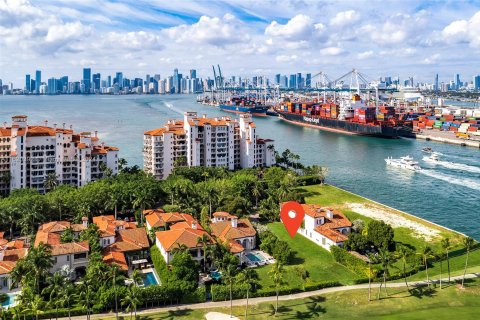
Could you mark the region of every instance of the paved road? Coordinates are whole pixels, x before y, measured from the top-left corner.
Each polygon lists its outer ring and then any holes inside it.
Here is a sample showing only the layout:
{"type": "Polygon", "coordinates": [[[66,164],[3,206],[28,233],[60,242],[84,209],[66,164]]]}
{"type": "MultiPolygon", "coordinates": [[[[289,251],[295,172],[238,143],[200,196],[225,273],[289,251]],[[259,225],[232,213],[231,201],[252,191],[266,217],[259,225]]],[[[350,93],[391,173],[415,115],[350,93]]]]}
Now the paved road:
{"type": "MultiPolygon", "coordinates": [[[[206,309],[215,308],[230,307],[230,301],[221,301],[217,302],[209,302],[193,304],[186,304],[163,307],[146,309],[136,313],[139,315],[147,315],[155,313],[172,311],[198,309],[206,309]]],[[[328,293],[338,292],[356,289],[367,289],[369,284],[360,284],[358,285],[354,285],[334,287],[312,291],[280,296],[278,301],[284,301],[288,300],[301,299],[316,296],[328,293]]],[[[257,304],[267,302],[274,302],[276,299],[275,295],[267,297],[249,298],[249,305],[257,304]]],[[[115,318],[115,313],[104,313],[102,314],[96,314],[91,316],[91,319],[100,319],[115,318]]],[[[396,282],[394,283],[387,283],[387,288],[405,287],[405,282],[396,282]]],[[[414,287],[427,285],[427,281],[418,281],[414,282],[408,282],[408,285],[414,287]]],[[[233,300],[233,306],[242,306],[246,304],[246,299],[240,299],[236,300],[233,300]]],[[[467,274],[465,278],[470,279],[480,277],[480,273],[474,273],[470,274],[467,274]]],[[[72,320],[84,320],[87,316],[79,316],[77,317],[72,317],[72,320]]],[[[451,277],[451,281],[461,280],[462,276],[451,277]]],[[[380,284],[376,283],[372,284],[372,288],[378,288],[380,284]]],[[[119,313],[123,316],[130,316],[126,313],[119,313]]],[[[433,280],[432,283],[439,283],[439,280],[433,280]]],[[[449,279],[448,278],[441,280],[445,282],[449,279]]],[[[69,318],[60,318],[64,320],[69,318]]]]}

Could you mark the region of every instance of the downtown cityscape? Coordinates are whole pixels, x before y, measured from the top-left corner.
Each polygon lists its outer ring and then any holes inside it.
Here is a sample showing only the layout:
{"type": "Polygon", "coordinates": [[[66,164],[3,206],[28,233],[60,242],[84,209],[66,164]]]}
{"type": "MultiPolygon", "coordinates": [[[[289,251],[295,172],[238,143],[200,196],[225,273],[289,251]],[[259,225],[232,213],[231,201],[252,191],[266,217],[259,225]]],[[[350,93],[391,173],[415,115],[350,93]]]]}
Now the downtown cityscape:
{"type": "Polygon", "coordinates": [[[473,1],[269,1],[215,1],[109,0],[60,1],[0,0],[0,319],[136,320],[159,319],[251,320],[282,319],[477,319],[480,305],[480,32],[480,3],[473,1]]]}

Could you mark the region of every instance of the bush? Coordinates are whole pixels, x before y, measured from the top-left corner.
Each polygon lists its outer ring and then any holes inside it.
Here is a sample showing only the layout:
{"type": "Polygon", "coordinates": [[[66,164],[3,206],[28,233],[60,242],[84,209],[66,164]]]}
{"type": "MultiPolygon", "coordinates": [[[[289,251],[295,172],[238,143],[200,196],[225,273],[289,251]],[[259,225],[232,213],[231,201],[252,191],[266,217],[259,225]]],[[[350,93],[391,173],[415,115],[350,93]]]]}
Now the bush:
{"type": "Polygon", "coordinates": [[[8,300],[8,295],[5,293],[0,293],[0,304],[8,300]]]}
{"type": "Polygon", "coordinates": [[[164,284],[168,281],[169,273],[166,263],[157,246],[153,245],[150,249],[150,253],[152,261],[159,277],[162,283],[163,284],[164,284]]]}
{"type": "Polygon", "coordinates": [[[260,238],[261,242],[260,249],[270,254],[277,260],[284,264],[288,264],[288,262],[292,259],[293,255],[292,251],[287,242],[277,239],[279,238],[270,231],[266,231],[261,233],[260,238]]]}
{"type": "Polygon", "coordinates": [[[330,249],[332,254],[335,261],[343,265],[352,271],[360,275],[365,275],[367,268],[367,263],[360,259],[352,255],[344,249],[337,246],[331,246],[330,249]]]}
{"type": "Polygon", "coordinates": [[[303,185],[306,186],[319,184],[322,182],[318,175],[306,175],[304,176],[299,176],[297,179],[299,185],[303,185]]]}
{"type": "Polygon", "coordinates": [[[206,302],[206,289],[204,285],[203,287],[201,287],[197,288],[197,290],[191,293],[189,293],[182,297],[181,302],[182,303],[199,303],[206,302]]]}
{"type": "MultiPolygon", "coordinates": [[[[230,300],[230,286],[228,285],[212,284],[211,289],[212,301],[221,301],[230,300]]],[[[232,298],[234,299],[238,299],[243,298],[246,296],[246,292],[248,287],[248,284],[244,283],[240,284],[234,284],[232,287],[232,298]]]]}
{"type": "Polygon", "coordinates": [[[348,250],[352,251],[356,251],[362,254],[368,249],[369,245],[367,238],[361,234],[353,232],[352,234],[351,232],[348,238],[345,242],[345,248],[348,250]]]}
{"type": "Polygon", "coordinates": [[[391,251],[395,250],[395,243],[393,239],[394,237],[394,232],[392,227],[384,222],[379,220],[371,220],[367,226],[367,240],[374,245],[377,249],[386,248],[391,251]]]}

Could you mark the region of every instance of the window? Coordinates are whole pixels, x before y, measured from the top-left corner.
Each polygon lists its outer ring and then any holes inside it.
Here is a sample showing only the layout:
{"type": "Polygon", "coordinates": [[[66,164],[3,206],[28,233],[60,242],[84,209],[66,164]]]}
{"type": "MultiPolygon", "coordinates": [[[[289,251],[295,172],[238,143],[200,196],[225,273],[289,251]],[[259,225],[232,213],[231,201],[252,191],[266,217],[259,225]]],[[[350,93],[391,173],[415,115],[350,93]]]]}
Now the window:
{"type": "Polygon", "coordinates": [[[67,261],[70,261],[70,255],[67,255],[67,261]]]}
{"type": "Polygon", "coordinates": [[[87,254],[85,253],[81,253],[77,254],[74,254],[74,260],[82,259],[86,259],[87,258],[87,254]]]}
{"type": "Polygon", "coordinates": [[[57,262],[57,257],[53,257],[54,264],[58,263],[57,262]]]}
{"type": "Polygon", "coordinates": [[[8,278],[6,277],[5,276],[2,280],[2,287],[7,288],[8,288],[8,278]]]}
{"type": "Polygon", "coordinates": [[[322,238],[322,245],[325,245],[326,244],[326,240],[323,236],[322,238]]]}

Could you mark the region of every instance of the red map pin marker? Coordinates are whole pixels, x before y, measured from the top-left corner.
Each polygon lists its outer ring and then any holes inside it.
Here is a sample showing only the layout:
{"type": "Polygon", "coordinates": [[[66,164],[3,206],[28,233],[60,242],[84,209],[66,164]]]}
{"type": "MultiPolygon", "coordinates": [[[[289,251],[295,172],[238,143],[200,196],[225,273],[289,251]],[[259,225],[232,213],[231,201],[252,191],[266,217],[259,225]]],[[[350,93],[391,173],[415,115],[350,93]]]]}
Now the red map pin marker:
{"type": "Polygon", "coordinates": [[[283,223],[291,237],[293,238],[301,225],[305,215],[305,213],[301,205],[297,202],[294,201],[284,202],[281,209],[280,216],[283,223]]]}

